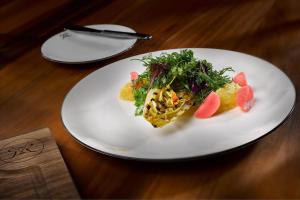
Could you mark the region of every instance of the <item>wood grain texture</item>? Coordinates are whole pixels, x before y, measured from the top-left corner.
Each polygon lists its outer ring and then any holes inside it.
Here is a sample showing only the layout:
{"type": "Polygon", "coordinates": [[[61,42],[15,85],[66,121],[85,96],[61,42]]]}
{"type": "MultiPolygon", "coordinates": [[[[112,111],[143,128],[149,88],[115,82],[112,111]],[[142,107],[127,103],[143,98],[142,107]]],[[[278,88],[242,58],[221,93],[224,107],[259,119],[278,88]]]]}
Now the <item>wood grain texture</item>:
{"type": "Polygon", "coordinates": [[[50,127],[74,179],[80,194],[84,198],[183,198],[188,199],[211,198],[300,198],[300,145],[299,122],[300,118],[299,99],[297,98],[295,110],[286,122],[270,134],[251,146],[225,155],[213,157],[208,159],[177,163],[145,163],[115,159],[94,152],[80,145],[71,137],[63,126],[60,116],[61,105],[66,94],[80,79],[97,69],[120,59],[146,52],[173,48],[196,47],[222,48],[251,54],[262,58],[274,64],[284,71],[294,83],[298,94],[300,83],[300,1],[296,0],[196,0],[178,1],[142,0],[88,1],[71,0],[57,1],[48,0],[40,1],[26,0],[18,1],[1,1],[0,17],[0,138],[6,138],[42,127],[50,127]],[[151,41],[139,41],[132,50],[118,56],[98,63],[72,66],[48,62],[41,57],[40,46],[51,35],[61,30],[64,25],[69,23],[88,24],[115,23],[131,27],[137,31],[154,35],[151,41]]]}
{"type": "Polygon", "coordinates": [[[66,199],[79,199],[79,196],[57,146],[51,134],[49,129],[45,128],[29,133],[21,135],[0,141],[0,198],[3,199],[66,199]]]}

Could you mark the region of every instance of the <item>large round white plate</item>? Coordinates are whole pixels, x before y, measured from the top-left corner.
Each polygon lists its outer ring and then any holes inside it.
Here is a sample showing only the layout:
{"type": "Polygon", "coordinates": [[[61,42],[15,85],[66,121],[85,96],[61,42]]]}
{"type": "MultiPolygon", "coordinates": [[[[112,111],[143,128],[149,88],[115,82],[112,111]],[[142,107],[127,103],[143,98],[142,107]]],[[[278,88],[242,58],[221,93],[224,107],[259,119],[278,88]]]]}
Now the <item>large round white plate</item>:
{"type": "MultiPolygon", "coordinates": [[[[47,59],[56,62],[75,64],[93,62],[105,59],[119,54],[130,49],[135,43],[137,39],[121,39],[104,37],[82,34],[74,33],[70,31],[65,31],[55,35],[47,40],[41,47],[42,56],[47,59]]],[[[130,32],[136,32],[130,28],[123,26],[119,25],[107,24],[103,24],[99,25],[90,25],[86,27],[97,29],[102,29],[119,31],[130,32]]]]}
{"type": "MultiPolygon", "coordinates": [[[[167,160],[189,158],[211,155],[238,147],[254,141],[268,133],[281,124],[291,112],[294,106],[296,93],[293,84],[283,72],[270,63],[256,57],[241,53],[231,51],[214,49],[192,49],[196,57],[200,59],[205,59],[212,63],[217,70],[227,66],[232,66],[236,72],[246,72],[249,84],[253,86],[255,93],[256,104],[248,113],[244,113],[238,108],[208,119],[197,119],[192,117],[188,120],[180,120],[161,128],[154,128],[141,117],[134,117],[134,107],[132,103],[120,100],[119,95],[120,88],[130,79],[129,72],[134,71],[141,72],[145,69],[140,61],[132,60],[134,58],[142,58],[144,54],[121,60],[111,64],[92,73],[79,82],[67,95],[62,106],[62,119],[65,126],[69,131],[79,142],[96,151],[123,158],[157,160],[167,160]]],[[[163,52],[170,52],[179,51],[180,49],[152,52],[155,56],[163,52]]]]}

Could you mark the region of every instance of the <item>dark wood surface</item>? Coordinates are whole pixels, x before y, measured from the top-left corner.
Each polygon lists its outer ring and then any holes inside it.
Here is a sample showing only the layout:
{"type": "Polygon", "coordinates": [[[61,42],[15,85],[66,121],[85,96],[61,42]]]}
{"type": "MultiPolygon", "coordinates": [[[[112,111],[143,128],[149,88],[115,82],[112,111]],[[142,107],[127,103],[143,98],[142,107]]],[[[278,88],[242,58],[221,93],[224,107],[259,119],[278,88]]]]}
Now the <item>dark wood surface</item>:
{"type": "Polygon", "coordinates": [[[79,199],[79,196],[58,148],[48,128],[44,128],[33,132],[6,139],[0,141],[0,198],[3,199],[79,199]]]}
{"type": "MultiPolygon", "coordinates": [[[[96,69],[123,58],[142,53],[164,49],[191,47],[201,47],[220,48],[238,51],[261,57],[276,65],[286,73],[294,83],[298,94],[300,83],[300,0],[191,0],[181,1],[141,0],[89,1],[75,0],[45,1],[23,0],[1,0],[0,6],[0,138],[3,139],[44,127],[49,127],[52,131],[80,194],[84,198],[183,198],[187,199],[204,198],[300,198],[300,119],[299,100],[297,99],[295,110],[286,122],[270,134],[252,145],[231,153],[206,159],[174,163],[149,163],[121,160],[102,155],[85,148],[72,139],[63,125],[60,116],[61,106],[65,95],[78,81],[96,69]],[[63,25],[72,23],[84,25],[107,23],[119,24],[131,27],[137,31],[154,35],[151,41],[139,41],[132,50],[118,56],[98,63],[81,65],[67,65],[48,62],[41,57],[40,50],[41,44],[50,36],[62,30],[63,25]]],[[[265,81],[272,81],[272,77],[267,77],[265,81]]]]}

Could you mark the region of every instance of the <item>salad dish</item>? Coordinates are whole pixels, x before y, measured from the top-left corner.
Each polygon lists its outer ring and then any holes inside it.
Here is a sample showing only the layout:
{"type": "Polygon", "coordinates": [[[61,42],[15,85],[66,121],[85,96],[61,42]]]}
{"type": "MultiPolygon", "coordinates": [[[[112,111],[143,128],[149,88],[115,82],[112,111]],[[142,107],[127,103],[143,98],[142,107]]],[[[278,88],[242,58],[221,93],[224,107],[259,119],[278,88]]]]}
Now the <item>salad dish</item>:
{"type": "Polygon", "coordinates": [[[151,54],[143,57],[140,61],[146,69],[140,74],[134,71],[130,72],[130,82],[124,85],[120,92],[120,98],[124,100],[133,101],[136,107],[135,114],[137,116],[141,115],[156,128],[161,127],[177,119],[186,112],[193,107],[197,108],[194,115],[197,118],[207,118],[220,113],[225,112],[237,106],[247,113],[254,104],[254,100],[253,89],[247,82],[246,76],[244,72],[240,72],[232,78],[225,73],[234,71],[232,67],[226,67],[220,70],[215,70],[212,64],[205,60],[200,60],[195,58],[192,50],[185,49],[178,52],[164,53],[154,58],[151,54]]]}
{"type": "Polygon", "coordinates": [[[140,160],[176,160],[207,156],[231,150],[254,142],[271,132],[286,120],[295,106],[296,93],[293,84],[287,75],[277,67],[266,61],[256,57],[242,53],[219,49],[193,48],[191,49],[173,49],[146,53],[123,59],[105,66],[93,72],[78,82],[67,94],[62,105],[61,115],[63,123],[72,137],[85,146],[101,153],[121,158],[140,160]]]}

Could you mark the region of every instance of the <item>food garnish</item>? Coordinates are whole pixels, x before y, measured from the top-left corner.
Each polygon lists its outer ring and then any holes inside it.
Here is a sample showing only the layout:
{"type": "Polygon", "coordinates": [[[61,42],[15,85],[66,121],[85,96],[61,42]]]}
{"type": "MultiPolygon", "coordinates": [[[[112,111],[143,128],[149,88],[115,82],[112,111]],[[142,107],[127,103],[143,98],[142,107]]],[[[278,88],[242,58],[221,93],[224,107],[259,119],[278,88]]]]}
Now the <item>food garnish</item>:
{"type": "Polygon", "coordinates": [[[252,87],[248,85],[241,87],[237,92],[237,96],[236,100],[237,104],[241,109],[242,111],[247,112],[253,107],[254,103],[254,95],[252,87]]]}
{"type": "Polygon", "coordinates": [[[247,85],[247,83],[246,76],[244,72],[241,72],[239,73],[233,77],[233,82],[234,82],[241,86],[242,87],[247,85]]]}
{"type": "Polygon", "coordinates": [[[221,103],[220,102],[220,98],[218,94],[216,92],[212,91],[204,100],[203,102],[199,107],[195,113],[195,117],[200,118],[208,118],[212,116],[212,115],[216,113],[219,108],[221,103]]]}

